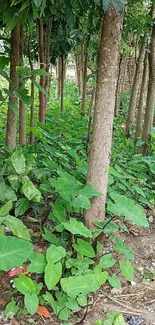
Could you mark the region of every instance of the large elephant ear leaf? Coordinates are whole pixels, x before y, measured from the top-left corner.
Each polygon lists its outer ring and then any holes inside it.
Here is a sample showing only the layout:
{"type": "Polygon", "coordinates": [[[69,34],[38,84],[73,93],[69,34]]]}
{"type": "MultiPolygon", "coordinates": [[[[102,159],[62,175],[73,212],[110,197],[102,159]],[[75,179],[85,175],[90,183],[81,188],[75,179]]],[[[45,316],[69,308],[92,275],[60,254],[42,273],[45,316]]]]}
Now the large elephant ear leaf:
{"type": "Polygon", "coordinates": [[[32,253],[33,249],[33,245],[27,241],[25,240],[10,236],[8,236],[0,235],[0,271],[2,270],[7,271],[15,267],[21,266],[29,257],[32,253]]]}

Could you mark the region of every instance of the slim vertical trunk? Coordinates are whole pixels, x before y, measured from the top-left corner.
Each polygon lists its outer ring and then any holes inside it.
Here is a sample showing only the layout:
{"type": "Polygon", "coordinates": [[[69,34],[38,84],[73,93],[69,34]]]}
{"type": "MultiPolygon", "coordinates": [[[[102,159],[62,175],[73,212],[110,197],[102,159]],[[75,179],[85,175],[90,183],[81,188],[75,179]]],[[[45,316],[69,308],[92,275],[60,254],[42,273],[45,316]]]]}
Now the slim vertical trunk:
{"type": "Polygon", "coordinates": [[[92,113],[93,107],[95,96],[95,94],[96,88],[93,88],[91,99],[90,101],[88,114],[89,116],[88,129],[87,142],[86,140],[87,151],[88,153],[88,149],[90,141],[91,135],[92,119],[92,113]]]}
{"type": "Polygon", "coordinates": [[[18,86],[18,76],[16,72],[16,67],[19,66],[19,55],[20,35],[20,26],[18,23],[11,32],[11,43],[10,64],[10,82],[9,89],[10,93],[9,100],[7,115],[6,134],[6,145],[13,149],[15,147],[16,143],[16,127],[17,113],[16,111],[18,103],[17,96],[16,98],[15,91],[17,90],[18,86]]]}
{"type": "Polygon", "coordinates": [[[85,41],[81,40],[80,47],[80,74],[81,86],[81,90],[83,89],[84,75],[84,42],[85,41]]]}
{"type": "MultiPolygon", "coordinates": [[[[26,141],[26,118],[25,105],[23,101],[21,100],[19,100],[19,143],[21,147],[25,145],[26,141]]],[[[22,66],[23,66],[23,55],[24,37],[24,33],[23,26],[21,26],[20,29],[20,51],[19,49],[20,55],[20,60],[19,65],[22,66]]],[[[21,82],[19,83],[19,87],[24,89],[24,84],[25,83],[21,82]]]]}
{"type": "MultiPolygon", "coordinates": [[[[148,91],[147,96],[146,109],[144,119],[144,123],[142,136],[142,140],[145,142],[149,141],[150,140],[150,136],[153,124],[154,113],[155,101],[155,25],[153,25],[152,34],[152,38],[151,47],[149,55],[149,74],[148,91]]],[[[141,153],[145,155],[149,154],[148,153],[148,146],[146,143],[142,146],[141,151],[141,153]]]]}
{"type": "Polygon", "coordinates": [[[90,34],[87,35],[87,40],[86,49],[84,63],[83,78],[83,82],[82,97],[82,101],[81,108],[83,114],[85,111],[86,94],[86,82],[87,70],[88,56],[88,52],[90,41],[90,34]]]}
{"type": "Polygon", "coordinates": [[[64,111],[64,59],[62,55],[61,57],[61,113],[65,112],[64,111]]]}
{"type": "MultiPolygon", "coordinates": [[[[50,64],[50,41],[52,26],[52,21],[49,17],[48,21],[46,35],[46,55],[45,59],[46,67],[46,72],[50,73],[49,72],[50,64]]],[[[50,78],[51,77],[46,76],[45,79],[45,89],[48,95],[49,95],[50,78]]],[[[45,112],[46,110],[47,105],[48,97],[45,96],[44,101],[45,99],[45,112]]]]}
{"type": "Polygon", "coordinates": [[[81,94],[81,88],[80,75],[80,71],[79,56],[77,55],[75,55],[75,59],[76,73],[77,80],[78,92],[79,97],[81,94]]]}
{"type": "MultiPolygon", "coordinates": [[[[34,125],[34,84],[32,80],[31,81],[31,99],[32,101],[31,106],[30,123],[30,130],[31,128],[30,135],[30,144],[33,144],[34,142],[34,135],[32,131],[32,129],[34,125]]],[[[31,70],[32,72],[33,70],[33,65],[31,55],[31,39],[32,35],[30,33],[28,44],[28,55],[29,63],[31,70]]],[[[33,75],[31,78],[35,78],[33,75]]]]}
{"type": "Polygon", "coordinates": [[[132,87],[130,100],[129,105],[127,121],[126,126],[125,133],[127,137],[129,137],[131,128],[132,128],[135,112],[137,102],[137,98],[139,89],[139,85],[140,75],[142,69],[145,53],[146,40],[146,36],[145,35],[142,46],[137,63],[136,68],[133,85],[132,87]]]}
{"type": "Polygon", "coordinates": [[[61,60],[60,55],[57,60],[56,75],[56,98],[58,99],[60,98],[60,94],[61,84],[60,85],[61,81],[61,60]]]}
{"type": "Polygon", "coordinates": [[[115,102],[116,87],[117,83],[119,51],[122,25],[122,16],[116,12],[112,5],[110,10],[105,13],[103,22],[102,33],[99,51],[98,62],[97,85],[94,121],[94,125],[88,171],[87,183],[92,185],[97,190],[103,193],[103,196],[93,198],[92,200],[90,209],[86,211],[84,218],[85,224],[90,228],[92,228],[95,221],[103,221],[105,214],[105,206],[107,190],[108,176],[109,167],[111,150],[112,136],[115,102]]]}
{"type": "MultiPolygon", "coordinates": [[[[39,53],[40,65],[40,69],[44,69],[45,65],[44,50],[43,33],[43,29],[42,18],[39,18],[38,21],[38,43],[39,53]]],[[[39,91],[39,122],[45,123],[45,97],[42,91],[39,91]]],[[[45,78],[44,76],[40,76],[40,83],[41,87],[45,88],[45,78]]]]}
{"type": "Polygon", "coordinates": [[[148,53],[146,50],[144,64],[143,76],[141,88],[140,93],[139,103],[138,108],[138,112],[137,116],[136,125],[135,137],[134,141],[136,144],[137,139],[140,138],[141,138],[142,134],[143,118],[144,112],[144,108],[146,104],[146,92],[148,80],[148,53]]]}
{"type": "Polygon", "coordinates": [[[116,97],[115,108],[115,116],[117,116],[119,112],[120,107],[122,99],[122,95],[124,91],[124,85],[126,76],[127,66],[127,55],[120,57],[119,71],[117,85],[116,97]]]}

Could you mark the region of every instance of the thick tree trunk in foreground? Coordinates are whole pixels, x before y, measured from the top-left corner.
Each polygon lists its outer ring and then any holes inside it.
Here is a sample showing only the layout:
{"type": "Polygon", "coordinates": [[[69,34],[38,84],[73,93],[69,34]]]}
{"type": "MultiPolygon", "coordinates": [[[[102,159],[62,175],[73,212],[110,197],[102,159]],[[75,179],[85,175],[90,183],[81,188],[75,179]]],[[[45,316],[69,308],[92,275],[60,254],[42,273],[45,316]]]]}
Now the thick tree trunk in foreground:
{"type": "Polygon", "coordinates": [[[59,99],[60,97],[61,83],[60,85],[61,81],[61,60],[60,55],[57,60],[56,75],[56,99],[59,99]]]}
{"type": "Polygon", "coordinates": [[[93,135],[88,170],[87,183],[92,185],[97,190],[103,193],[103,196],[93,198],[91,204],[91,208],[86,211],[84,218],[85,223],[89,228],[93,228],[93,222],[98,221],[103,221],[105,214],[105,208],[107,189],[109,167],[111,150],[112,136],[113,123],[115,103],[116,86],[117,84],[119,51],[122,23],[122,17],[116,12],[114,8],[112,8],[104,15],[103,25],[99,53],[97,82],[96,97],[93,135]]]}
{"type": "MultiPolygon", "coordinates": [[[[50,73],[49,72],[50,64],[50,41],[52,26],[52,21],[49,17],[48,21],[46,35],[46,52],[45,52],[46,54],[45,58],[46,66],[46,72],[50,73]]],[[[48,95],[49,95],[50,79],[51,78],[47,76],[46,78],[45,76],[45,89],[48,95]]],[[[46,110],[48,99],[49,98],[45,96],[45,112],[46,110]]]]}
{"type": "MultiPolygon", "coordinates": [[[[44,69],[45,67],[44,49],[43,34],[43,29],[42,18],[39,18],[38,21],[38,47],[39,53],[40,65],[40,69],[44,69]]],[[[39,91],[39,122],[45,123],[45,97],[42,91],[39,91]]],[[[40,86],[44,88],[45,88],[45,78],[44,76],[40,76],[40,86]]]]}
{"type": "Polygon", "coordinates": [[[142,47],[140,52],[136,67],[136,68],[133,85],[132,87],[130,100],[129,105],[127,121],[126,126],[125,133],[128,138],[133,124],[136,107],[137,102],[137,98],[139,89],[139,85],[140,75],[142,68],[145,54],[146,38],[146,36],[143,41],[142,47]]]}
{"type": "Polygon", "coordinates": [[[88,53],[90,41],[90,34],[87,35],[87,40],[86,49],[84,63],[83,78],[83,82],[82,97],[82,101],[81,108],[83,114],[85,111],[86,95],[86,83],[87,69],[88,57],[88,53]]]}
{"type": "MultiPolygon", "coordinates": [[[[33,144],[34,142],[34,135],[32,129],[34,125],[34,84],[32,80],[32,79],[36,77],[32,76],[31,79],[31,101],[32,99],[31,105],[30,122],[30,130],[31,128],[30,135],[30,144],[33,144]]],[[[31,54],[31,40],[32,36],[30,33],[28,44],[28,55],[29,63],[31,70],[32,72],[33,70],[33,66],[31,54]]]]}
{"type": "Polygon", "coordinates": [[[146,104],[146,92],[148,81],[148,52],[146,52],[145,55],[144,65],[143,76],[141,88],[140,92],[140,96],[138,108],[138,112],[137,116],[136,125],[135,137],[134,142],[135,142],[135,144],[139,137],[140,139],[142,134],[143,118],[144,112],[144,108],[146,104]]]}
{"type": "Polygon", "coordinates": [[[11,43],[10,64],[10,83],[9,90],[10,92],[8,109],[7,114],[6,135],[6,145],[13,149],[15,147],[16,143],[16,126],[17,114],[16,109],[17,111],[18,101],[15,92],[17,90],[18,84],[18,76],[16,72],[16,67],[19,66],[19,55],[20,35],[20,26],[18,23],[11,32],[11,43]]]}
{"type": "MultiPolygon", "coordinates": [[[[23,101],[21,100],[19,100],[19,143],[21,147],[25,145],[26,141],[26,118],[25,105],[23,101]]],[[[20,29],[20,48],[19,52],[20,56],[20,60],[19,65],[22,66],[23,66],[23,55],[24,37],[24,33],[23,26],[21,26],[20,29]]],[[[24,84],[25,83],[21,82],[19,83],[19,87],[23,88],[24,90],[24,84]]]]}
{"type": "MultiPolygon", "coordinates": [[[[147,96],[146,109],[145,113],[143,131],[142,136],[142,140],[145,142],[150,140],[150,136],[153,125],[154,112],[155,104],[155,25],[153,25],[152,33],[152,37],[151,48],[149,55],[149,76],[148,91],[147,96]]],[[[148,148],[147,144],[144,144],[141,149],[141,153],[145,155],[149,154],[148,153],[148,148]]]]}

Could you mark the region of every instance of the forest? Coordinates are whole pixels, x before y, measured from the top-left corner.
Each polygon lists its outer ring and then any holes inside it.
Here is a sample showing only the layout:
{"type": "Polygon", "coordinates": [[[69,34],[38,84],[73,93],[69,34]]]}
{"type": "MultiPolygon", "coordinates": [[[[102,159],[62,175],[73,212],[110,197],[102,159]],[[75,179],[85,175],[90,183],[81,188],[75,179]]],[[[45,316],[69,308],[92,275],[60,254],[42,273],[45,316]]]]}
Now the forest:
{"type": "Polygon", "coordinates": [[[0,325],[52,324],[57,325],[155,325],[155,113],[155,0],[0,0],[0,251],[0,325]]]}

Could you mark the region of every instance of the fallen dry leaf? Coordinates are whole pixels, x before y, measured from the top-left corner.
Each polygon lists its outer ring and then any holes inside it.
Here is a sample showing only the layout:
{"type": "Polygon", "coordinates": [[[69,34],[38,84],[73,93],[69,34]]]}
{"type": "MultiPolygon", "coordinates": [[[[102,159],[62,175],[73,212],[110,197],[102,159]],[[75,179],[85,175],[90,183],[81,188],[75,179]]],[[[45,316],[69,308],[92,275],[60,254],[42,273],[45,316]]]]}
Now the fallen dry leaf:
{"type": "Polygon", "coordinates": [[[45,317],[46,318],[51,318],[51,314],[49,312],[46,308],[47,307],[42,306],[38,306],[38,308],[36,312],[38,314],[45,317]]]}
{"type": "Polygon", "coordinates": [[[2,306],[4,306],[8,303],[6,301],[0,300],[0,305],[2,306]]]}

